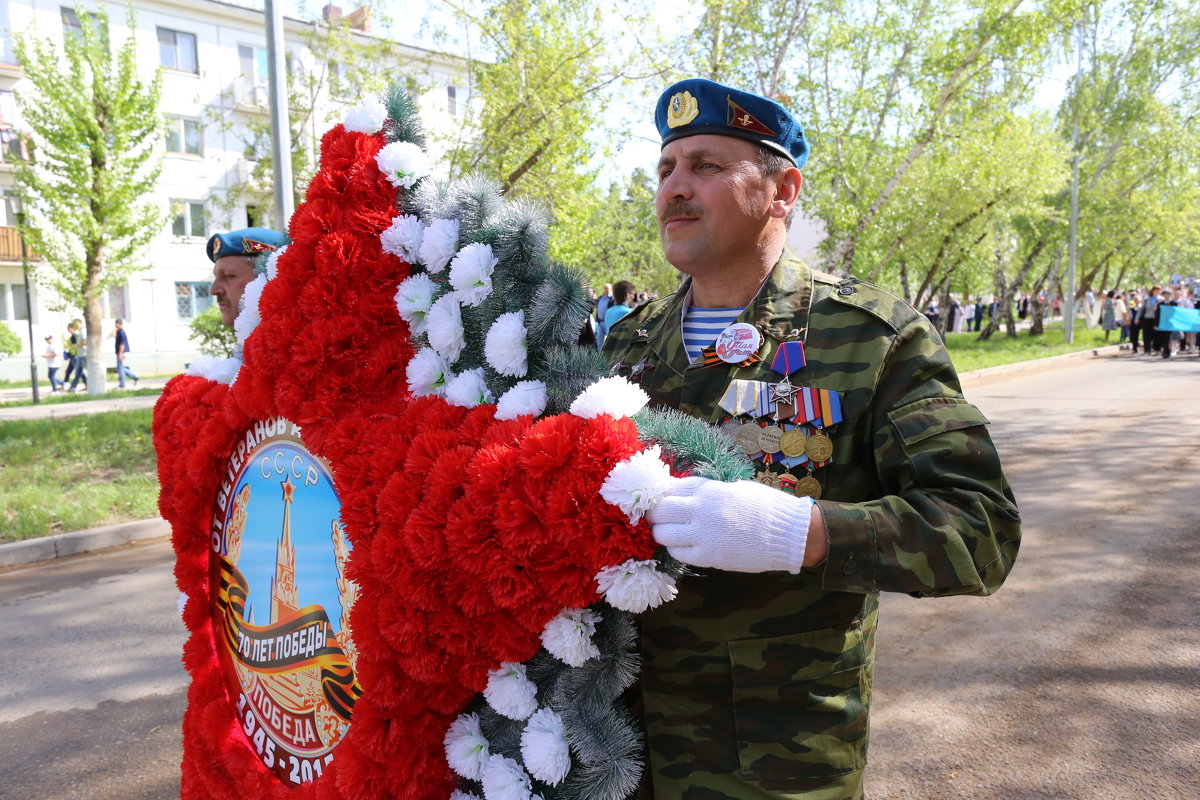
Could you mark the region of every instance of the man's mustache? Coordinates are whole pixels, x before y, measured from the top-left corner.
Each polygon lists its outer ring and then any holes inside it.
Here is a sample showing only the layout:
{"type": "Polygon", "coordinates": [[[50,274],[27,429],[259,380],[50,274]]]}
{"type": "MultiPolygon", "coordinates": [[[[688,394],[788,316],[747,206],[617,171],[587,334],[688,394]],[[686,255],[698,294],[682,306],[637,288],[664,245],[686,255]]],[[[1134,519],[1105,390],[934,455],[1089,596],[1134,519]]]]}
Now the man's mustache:
{"type": "Polygon", "coordinates": [[[664,209],[659,217],[660,223],[665,224],[668,219],[678,216],[689,217],[698,217],[702,215],[703,209],[699,206],[688,201],[682,200],[676,200],[670,202],[664,209]]]}

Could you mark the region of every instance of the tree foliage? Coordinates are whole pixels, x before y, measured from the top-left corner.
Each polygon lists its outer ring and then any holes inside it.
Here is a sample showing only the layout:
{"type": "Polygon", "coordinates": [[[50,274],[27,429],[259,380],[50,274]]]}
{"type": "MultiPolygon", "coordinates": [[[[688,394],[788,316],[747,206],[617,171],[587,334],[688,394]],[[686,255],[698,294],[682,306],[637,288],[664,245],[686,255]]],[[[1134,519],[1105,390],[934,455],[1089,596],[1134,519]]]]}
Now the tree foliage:
{"type": "MultiPolygon", "coordinates": [[[[16,53],[31,88],[17,96],[35,145],[33,163],[17,162],[15,187],[25,206],[18,225],[32,248],[43,255],[46,268],[37,270],[38,281],[53,290],[66,306],[83,309],[88,341],[101,342],[102,292],[125,282],[130,275],[149,266],[142,252],[164,224],[164,213],[150,200],[161,169],[160,72],[147,82],[138,77],[134,36],[112,49],[107,16],[102,9],[91,15],[79,10],[80,32],[64,37],[61,51],[53,42],[27,34],[15,37],[16,53]]],[[[88,347],[89,394],[104,393],[103,348],[88,347]]],[[[127,27],[136,31],[135,19],[130,11],[127,27]]]]}
{"type": "Polygon", "coordinates": [[[6,357],[20,353],[22,346],[21,339],[6,325],[0,324],[0,357],[6,357]]]}

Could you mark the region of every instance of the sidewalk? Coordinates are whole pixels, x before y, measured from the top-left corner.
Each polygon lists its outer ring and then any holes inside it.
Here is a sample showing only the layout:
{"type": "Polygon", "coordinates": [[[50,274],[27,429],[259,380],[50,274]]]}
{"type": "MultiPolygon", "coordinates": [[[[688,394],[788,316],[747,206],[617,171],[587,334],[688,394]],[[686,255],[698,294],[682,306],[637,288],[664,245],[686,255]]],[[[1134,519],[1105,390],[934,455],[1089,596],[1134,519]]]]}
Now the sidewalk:
{"type": "MultiPolygon", "coordinates": [[[[40,395],[43,402],[37,405],[31,405],[8,407],[0,404],[0,421],[60,418],[111,411],[152,408],[158,399],[158,395],[151,395],[51,403],[44,402],[47,398],[60,396],[49,392],[49,387],[40,387],[40,395]]],[[[32,389],[27,387],[0,389],[0,403],[32,399],[32,389]]],[[[169,378],[149,378],[138,382],[137,389],[163,389],[169,378]]],[[[78,393],[86,396],[85,390],[81,387],[78,393]]],[[[111,382],[109,389],[115,388],[115,382],[111,382]]]]}

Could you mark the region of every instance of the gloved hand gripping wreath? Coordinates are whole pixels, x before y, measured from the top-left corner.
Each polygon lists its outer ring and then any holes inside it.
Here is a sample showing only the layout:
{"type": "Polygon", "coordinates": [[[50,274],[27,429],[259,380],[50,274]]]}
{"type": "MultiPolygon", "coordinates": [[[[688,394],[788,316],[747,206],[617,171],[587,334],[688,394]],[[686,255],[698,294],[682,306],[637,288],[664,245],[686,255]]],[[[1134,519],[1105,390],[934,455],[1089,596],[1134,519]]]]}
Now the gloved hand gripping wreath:
{"type": "Polygon", "coordinates": [[[579,273],[547,257],[547,213],[530,202],[503,199],[492,182],[475,177],[443,184],[432,179],[415,113],[403,91],[392,89],[385,102],[369,101],[323,137],[320,169],[289,225],[290,244],[265,258],[237,320],[238,350],[232,359],[202,359],[169,383],[154,413],[163,516],[171,522],[189,637],[183,658],[192,678],[184,724],[183,798],[446,798],[620,800],[635,792],[643,769],[643,738],[620,698],[639,673],[633,615],[672,599],[680,567],[655,545],[643,516],[661,497],[673,474],[732,480],[751,476],[749,463],[718,430],[674,412],[648,411],[643,391],[614,375],[594,349],[574,345],[590,307],[579,273]]]}

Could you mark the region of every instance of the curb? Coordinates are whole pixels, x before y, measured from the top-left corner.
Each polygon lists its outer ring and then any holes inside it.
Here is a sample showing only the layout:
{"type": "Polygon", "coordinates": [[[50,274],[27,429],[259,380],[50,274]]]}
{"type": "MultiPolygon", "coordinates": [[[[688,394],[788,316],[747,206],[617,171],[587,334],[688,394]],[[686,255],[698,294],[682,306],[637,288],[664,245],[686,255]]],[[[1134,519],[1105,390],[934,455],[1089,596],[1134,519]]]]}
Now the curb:
{"type": "Polygon", "coordinates": [[[1120,345],[1114,344],[1059,355],[985,368],[959,374],[960,381],[974,380],[1010,374],[1018,372],[1029,373],[1054,366],[1066,361],[1098,357],[1117,354],[1120,350],[1120,345]]]}
{"type": "Polygon", "coordinates": [[[170,535],[170,528],[167,522],[160,518],[152,518],[15,542],[0,544],[0,568],[12,567],[120,546],[134,542],[162,538],[170,535]]]}

